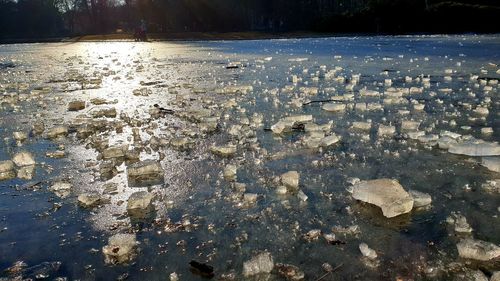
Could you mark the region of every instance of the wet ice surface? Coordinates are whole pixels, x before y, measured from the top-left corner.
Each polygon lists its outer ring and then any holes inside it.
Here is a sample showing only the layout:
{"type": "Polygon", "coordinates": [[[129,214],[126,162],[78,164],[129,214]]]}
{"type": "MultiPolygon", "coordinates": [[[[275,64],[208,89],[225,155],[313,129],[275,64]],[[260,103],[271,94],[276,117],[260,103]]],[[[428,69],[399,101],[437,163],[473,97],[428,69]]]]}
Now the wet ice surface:
{"type": "Polygon", "coordinates": [[[500,269],[498,258],[482,262],[459,255],[456,245],[469,238],[500,245],[498,145],[500,123],[498,86],[500,55],[499,36],[456,36],[452,37],[381,37],[248,41],[164,43],[95,43],[0,45],[1,137],[0,161],[13,159],[14,163],[0,162],[0,265],[2,277],[64,277],[83,280],[121,279],[142,280],[198,280],[202,278],[189,264],[191,260],[213,266],[215,278],[229,280],[284,280],[288,277],[309,280],[384,280],[391,279],[466,280],[475,274],[489,276],[500,269]],[[360,182],[390,178],[402,185],[406,208],[400,215],[388,219],[377,206],[355,200],[351,194],[360,182]],[[25,157],[15,157],[18,152],[30,152],[36,162],[35,166],[25,157]]]}

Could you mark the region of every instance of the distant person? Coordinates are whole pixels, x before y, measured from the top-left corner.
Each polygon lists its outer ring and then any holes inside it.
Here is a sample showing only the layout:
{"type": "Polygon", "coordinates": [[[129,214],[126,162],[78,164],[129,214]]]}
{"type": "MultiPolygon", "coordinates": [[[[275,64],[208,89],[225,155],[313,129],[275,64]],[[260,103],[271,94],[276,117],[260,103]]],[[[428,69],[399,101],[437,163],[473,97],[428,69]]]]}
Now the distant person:
{"type": "Polygon", "coordinates": [[[145,20],[141,20],[139,27],[136,28],[134,34],[135,41],[147,41],[147,26],[145,20]]]}

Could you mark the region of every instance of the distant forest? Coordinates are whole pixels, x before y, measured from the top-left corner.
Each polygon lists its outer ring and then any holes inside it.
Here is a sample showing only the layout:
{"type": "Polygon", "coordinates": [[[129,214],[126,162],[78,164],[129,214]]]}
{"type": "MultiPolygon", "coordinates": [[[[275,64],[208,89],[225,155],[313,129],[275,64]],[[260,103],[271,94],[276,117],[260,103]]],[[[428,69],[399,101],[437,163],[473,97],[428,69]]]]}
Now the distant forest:
{"type": "Polygon", "coordinates": [[[313,32],[358,33],[377,33],[392,34],[413,33],[500,32],[500,0],[314,0],[0,0],[0,38],[44,38],[133,31],[139,24],[142,18],[147,24],[148,32],[163,33],[192,32],[224,32],[247,31],[278,32],[308,31],[313,32]]]}

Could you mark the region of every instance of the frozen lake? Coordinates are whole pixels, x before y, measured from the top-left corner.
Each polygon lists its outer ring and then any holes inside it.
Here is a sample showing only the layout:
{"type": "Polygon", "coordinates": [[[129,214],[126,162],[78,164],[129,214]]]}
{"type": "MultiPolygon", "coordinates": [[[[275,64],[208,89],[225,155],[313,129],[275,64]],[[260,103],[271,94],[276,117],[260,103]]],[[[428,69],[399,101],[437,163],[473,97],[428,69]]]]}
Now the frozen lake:
{"type": "Polygon", "coordinates": [[[213,266],[215,280],[287,280],[286,271],[290,280],[482,280],[500,270],[500,121],[500,35],[466,35],[454,36],[358,37],[241,41],[182,42],[170,43],[97,42],[0,45],[0,280],[18,277],[53,280],[178,280],[204,280],[189,264],[192,260],[213,266]],[[370,193],[375,179],[393,179],[401,189],[380,194],[370,193]],[[458,248],[466,242],[481,244],[478,255],[459,253],[458,248]],[[262,257],[261,265],[251,269],[251,258],[262,257]]]}

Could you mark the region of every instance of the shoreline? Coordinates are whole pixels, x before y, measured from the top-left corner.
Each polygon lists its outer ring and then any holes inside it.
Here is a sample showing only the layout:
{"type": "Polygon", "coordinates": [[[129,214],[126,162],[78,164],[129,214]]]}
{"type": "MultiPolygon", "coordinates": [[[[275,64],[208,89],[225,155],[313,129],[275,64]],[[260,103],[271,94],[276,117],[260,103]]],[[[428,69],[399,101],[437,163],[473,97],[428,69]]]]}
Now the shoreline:
{"type": "MultiPolygon", "coordinates": [[[[478,35],[499,34],[497,33],[475,33],[471,32],[457,33],[403,33],[399,34],[377,33],[339,33],[317,32],[284,32],[280,33],[270,32],[184,32],[182,33],[148,33],[148,42],[177,41],[207,41],[230,40],[255,40],[278,39],[325,38],[331,37],[384,36],[410,36],[421,35],[425,36],[442,35],[463,35],[467,34],[478,35]]],[[[125,41],[134,41],[133,33],[111,33],[107,34],[86,35],[71,37],[28,38],[0,39],[0,44],[46,43],[58,43],[63,42],[67,43],[86,42],[102,42],[125,41]]]]}

